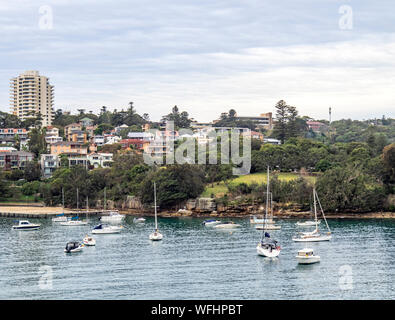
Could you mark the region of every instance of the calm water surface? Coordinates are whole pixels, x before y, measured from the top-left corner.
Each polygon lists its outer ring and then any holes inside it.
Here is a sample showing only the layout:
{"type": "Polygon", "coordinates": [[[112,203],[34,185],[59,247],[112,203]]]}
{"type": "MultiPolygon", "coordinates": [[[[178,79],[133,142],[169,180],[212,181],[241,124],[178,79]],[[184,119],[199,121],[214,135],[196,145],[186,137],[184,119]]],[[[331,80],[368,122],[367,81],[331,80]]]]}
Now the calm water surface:
{"type": "Polygon", "coordinates": [[[68,255],[63,252],[66,242],[72,240],[81,240],[99,220],[92,217],[88,226],[68,227],[53,223],[48,219],[33,219],[29,221],[43,224],[38,231],[20,231],[10,230],[15,220],[10,218],[0,218],[0,299],[394,299],[395,261],[395,220],[329,220],[333,235],[331,242],[307,243],[296,243],[291,240],[296,231],[295,220],[277,220],[283,230],[270,232],[280,243],[282,250],[278,259],[273,260],[257,256],[255,247],[262,233],[249,224],[248,219],[232,219],[243,226],[237,230],[229,231],[212,229],[201,224],[203,219],[191,218],[159,218],[160,231],[165,235],[162,242],[150,242],[147,237],[153,229],[154,221],[149,217],[145,224],[137,225],[127,216],[122,234],[96,235],[97,247],[87,247],[80,253],[68,255]],[[321,263],[303,266],[297,264],[295,257],[297,250],[307,246],[313,248],[321,258],[321,263]],[[39,283],[43,266],[52,267],[52,288],[41,289],[39,283]],[[344,289],[342,267],[351,270],[352,288],[344,289]]]}

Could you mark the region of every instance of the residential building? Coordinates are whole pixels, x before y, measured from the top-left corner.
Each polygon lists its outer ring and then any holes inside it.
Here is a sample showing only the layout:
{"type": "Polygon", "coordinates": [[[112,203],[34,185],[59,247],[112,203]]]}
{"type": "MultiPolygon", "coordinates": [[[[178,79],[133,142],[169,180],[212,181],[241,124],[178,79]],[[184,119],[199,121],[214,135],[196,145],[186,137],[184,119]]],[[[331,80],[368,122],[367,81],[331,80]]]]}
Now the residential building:
{"type": "Polygon", "coordinates": [[[89,164],[95,168],[104,167],[102,168],[109,167],[110,167],[112,162],[113,162],[113,154],[111,153],[92,153],[88,155],[88,158],[89,164]]]}
{"type": "Polygon", "coordinates": [[[269,130],[273,129],[273,123],[272,112],[267,112],[269,113],[262,113],[258,116],[235,116],[236,120],[247,121],[251,121],[255,124],[257,128],[263,128],[269,130]]]}
{"type": "Polygon", "coordinates": [[[20,169],[24,169],[26,165],[26,163],[33,160],[34,156],[34,154],[29,152],[21,151],[12,151],[10,152],[0,152],[0,168],[4,170],[20,169]]]}
{"type": "Polygon", "coordinates": [[[112,135],[106,135],[104,136],[105,138],[105,144],[113,144],[118,143],[120,142],[122,138],[118,136],[112,135]]]}
{"type": "Polygon", "coordinates": [[[79,124],[80,124],[84,127],[93,126],[94,120],[91,119],[87,117],[82,118],[80,121],[79,119],[79,124]]]}
{"type": "Polygon", "coordinates": [[[64,130],[65,138],[66,136],[66,141],[73,141],[71,140],[71,136],[73,132],[74,131],[81,131],[82,129],[82,125],[78,123],[72,123],[72,124],[65,126],[64,130]]]}
{"type": "Polygon", "coordinates": [[[28,132],[26,129],[22,128],[16,128],[18,129],[12,128],[2,128],[4,129],[0,129],[0,143],[3,144],[11,143],[15,143],[16,136],[20,138],[18,139],[21,141],[27,140],[28,136],[28,132]]]}
{"type": "Polygon", "coordinates": [[[264,135],[262,133],[254,131],[246,131],[246,132],[242,134],[244,135],[248,135],[253,139],[255,139],[263,141],[264,139],[264,135]]]}
{"type": "Polygon", "coordinates": [[[315,132],[320,132],[327,131],[329,127],[327,124],[321,122],[315,121],[307,121],[306,123],[309,129],[310,129],[315,132]]]}
{"type": "Polygon", "coordinates": [[[87,154],[87,148],[83,143],[79,142],[60,141],[62,142],[57,142],[51,145],[50,146],[51,154],[57,155],[64,154],[87,154]]]}
{"type": "Polygon", "coordinates": [[[86,142],[87,144],[87,136],[86,132],[79,130],[74,130],[69,136],[69,141],[74,142],[80,142],[85,144],[86,142]]]}
{"type": "Polygon", "coordinates": [[[264,143],[267,143],[277,145],[281,145],[281,141],[277,139],[269,138],[264,138],[264,143]]]}
{"type": "Polygon", "coordinates": [[[45,127],[51,125],[54,118],[53,101],[54,103],[54,86],[50,85],[49,78],[40,75],[38,71],[27,71],[10,80],[11,94],[10,100],[11,106],[11,112],[23,121],[28,118],[35,117],[38,113],[42,118],[42,126],[45,127]]]}
{"type": "Polygon", "coordinates": [[[89,126],[85,127],[86,132],[88,137],[93,137],[95,135],[94,132],[97,128],[99,126],[95,125],[92,125],[94,126],[89,126]]]}
{"type": "Polygon", "coordinates": [[[128,135],[128,139],[142,140],[151,141],[155,139],[155,135],[153,133],[149,132],[129,132],[128,135]]]}
{"type": "Polygon", "coordinates": [[[58,155],[50,154],[42,154],[40,160],[41,169],[42,171],[42,175],[46,178],[50,178],[55,170],[60,166],[60,158],[58,155]]]}
{"type": "Polygon", "coordinates": [[[96,145],[97,146],[101,146],[105,144],[105,137],[102,135],[96,135],[92,137],[91,136],[90,142],[91,140],[91,143],[96,145]]]}
{"type": "Polygon", "coordinates": [[[141,150],[139,151],[145,150],[150,143],[150,141],[138,139],[124,139],[119,142],[122,146],[123,149],[132,148],[136,150],[141,150]]]}
{"type": "Polygon", "coordinates": [[[45,139],[48,144],[54,144],[52,143],[63,141],[63,137],[59,137],[59,129],[55,127],[51,126],[48,126],[46,129],[46,134],[45,139]]]}

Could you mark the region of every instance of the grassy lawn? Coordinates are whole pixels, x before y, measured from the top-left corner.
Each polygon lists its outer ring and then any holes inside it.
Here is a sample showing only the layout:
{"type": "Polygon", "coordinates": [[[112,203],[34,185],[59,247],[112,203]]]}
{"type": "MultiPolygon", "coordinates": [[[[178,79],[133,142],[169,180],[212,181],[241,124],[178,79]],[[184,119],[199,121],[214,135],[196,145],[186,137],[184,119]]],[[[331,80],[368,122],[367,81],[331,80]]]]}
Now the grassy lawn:
{"type": "MultiPolygon", "coordinates": [[[[249,184],[256,183],[262,183],[266,182],[267,178],[266,172],[264,173],[256,173],[247,175],[239,176],[229,182],[236,185],[243,183],[249,184]]],[[[217,197],[223,196],[228,190],[223,182],[219,182],[218,185],[216,182],[212,188],[210,183],[208,184],[205,189],[201,195],[201,197],[211,197],[211,194],[213,194],[217,197]]],[[[301,175],[294,173],[279,173],[275,174],[280,178],[278,179],[285,181],[289,181],[297,178],[301,175]]],[[[317,177],[314,176],[304,176],[308,181],[314,183],[317,177]]]]}

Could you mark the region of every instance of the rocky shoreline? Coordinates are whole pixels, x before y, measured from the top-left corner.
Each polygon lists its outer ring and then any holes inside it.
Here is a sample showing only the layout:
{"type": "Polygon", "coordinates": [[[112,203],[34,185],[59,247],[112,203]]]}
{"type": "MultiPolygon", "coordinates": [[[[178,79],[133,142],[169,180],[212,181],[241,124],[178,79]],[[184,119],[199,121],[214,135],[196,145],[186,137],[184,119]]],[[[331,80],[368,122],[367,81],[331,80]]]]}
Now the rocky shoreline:
{"type": "MultiPolygon", "coordinates": [[[[208,218],[216,217],[221,218],[245,218],[253,215],[262,216],[261,212],[257,213],[245,212],[212,212],[199,212],[182,209],[176,212],[166,211],[158,212],[158,216],[166,218],[181,217],[208,218]]],[[[366,213],[326,213],[325,215],[327,219],[395,219],[395,212],[370,212],[366,213]]],[[[311,212],[278,211],[273,213],[275,217],[281,219],[312,219],[311,212]]],[[[126,210],[120,210],[120,213],[135,216],[154,216],[154,212],[130,209],[126,210]]]]}

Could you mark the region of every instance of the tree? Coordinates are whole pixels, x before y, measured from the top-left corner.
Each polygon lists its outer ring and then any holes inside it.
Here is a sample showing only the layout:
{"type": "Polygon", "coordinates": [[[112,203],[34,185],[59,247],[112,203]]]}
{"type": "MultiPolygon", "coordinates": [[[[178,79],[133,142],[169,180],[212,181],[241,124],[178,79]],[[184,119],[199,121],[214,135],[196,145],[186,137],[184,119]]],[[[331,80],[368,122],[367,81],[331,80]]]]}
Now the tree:
{"type": "Polygon", "coordinates": [[[185,200],[199,196],[204,191],[204,172],[196,165],[182,164],[184,165],[172,165],[152,172],[146,176],[141,185],[140,196],[144,204],[153,204],[153,183],[155,180],[157,187],[157,204],[164,208],[170,208],[178,205],[185,200]]]}
{"type": "Polygon", "coordinates": [[[24,179],[29,182],[33,181],[38,180],[41,178],[41,171],[39,163],[36,161],[30,161],[26,163],[24,170],[24,179]]]}
{"type": "Polygon", "coordinates": [[[180,128],[189,128],[190,126],[191,121],[189,118],[189,114],[185,111],[184,111],[180,113],[178,108],[176,104],[172,109],[172,112],[162,117],[162,122],[171,121],[175,122],[174,123],[175,128],[179,129],[180,128]]]}
{"type": "Polygon", "coordinates": [[[47,145],[45,139],[45,129],[43,129],[33,128],[29,133],[29,138],[28,145],[29,151],[35,154],[36,158],[40,156],[38,155],[45,154],[47,151],[47,145]]]}
{"type": "Polygon", "coordinates": [[[272,135],[278,138],[283,143],[285,142],[287,129],[288,111],[288,107],[285,101],[284,100],[280,100],[275,106],[276,110],[276,120],[272,135]]]}

